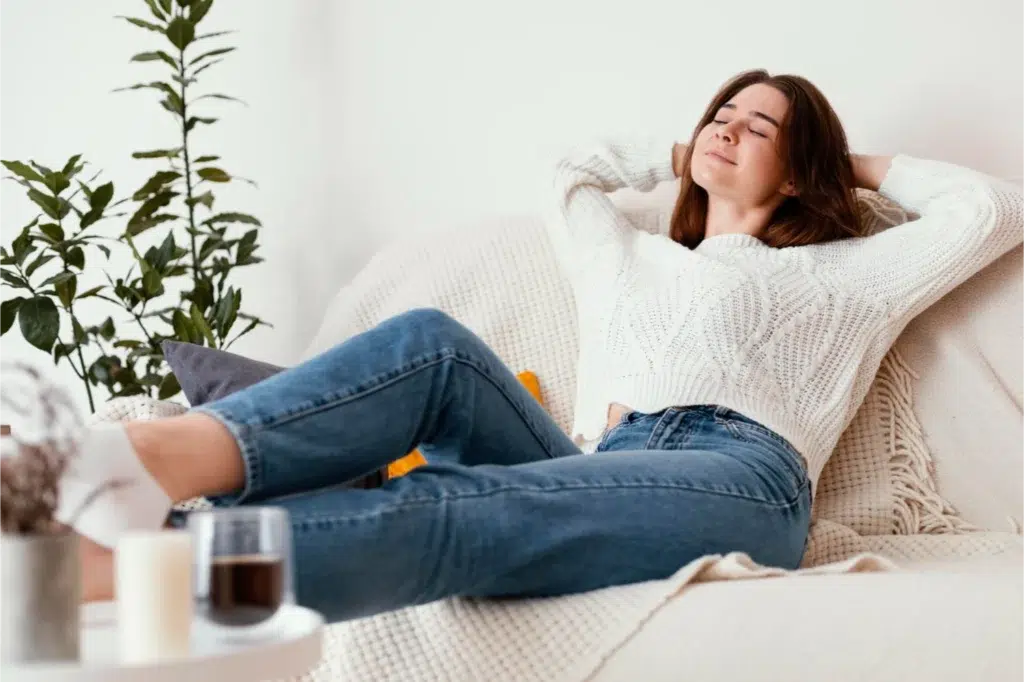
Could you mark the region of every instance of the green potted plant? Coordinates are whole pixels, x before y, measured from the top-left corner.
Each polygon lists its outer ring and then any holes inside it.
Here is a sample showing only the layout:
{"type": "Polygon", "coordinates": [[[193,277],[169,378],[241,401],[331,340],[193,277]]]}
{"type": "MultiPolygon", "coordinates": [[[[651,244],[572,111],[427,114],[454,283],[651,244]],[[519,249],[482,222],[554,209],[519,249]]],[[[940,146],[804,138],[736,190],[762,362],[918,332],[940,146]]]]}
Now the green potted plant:
{"type": "Polygon", "coordinates": [[[218,156],[197,151],[192,131],[218,122],[202,107],[239,100],[224,94],[198,92],[200,75],[220,62],[236,48],[216,43],[232,31],[198,32],[214,4],[214,0],[140,0],[147,17],[118,17],[155,37],[154,50],[135,54],[130,61],[159,70],[157,78],[119,89],[154,93],[176,139],[166,148],[133,152],[141,164],[161,164],[130,194],[116,200],[113,182],[96,184],[97,174],[84,180],[86,164],[77,154],[58,167],[7,159],[2,163],[40,213],[0,250],[0,273],[4,288],[13,290],[0,305],[0,335],[16,325],[28,343],[50,354],[56,364],[68,363],[84,386],[91,411],[97,408],[93,388],[103,388],[110,397],[145,395],[166,400],[181,390],[164,360],[161,344],[169,339],[225,348],[266,322],[242,310],[242,291],[231,282],[236,269],[257,264],[259,220],[244,212],[214,210],[216,186],[238,180],[255,184],[225,171],[218,156]],[[96,299],[110,305],[109,313],[87,319],[82,312],[84,299],[96,299]],[[109,263],[114,255],[131,263],[123,272],[111,273],[109,263]]]}

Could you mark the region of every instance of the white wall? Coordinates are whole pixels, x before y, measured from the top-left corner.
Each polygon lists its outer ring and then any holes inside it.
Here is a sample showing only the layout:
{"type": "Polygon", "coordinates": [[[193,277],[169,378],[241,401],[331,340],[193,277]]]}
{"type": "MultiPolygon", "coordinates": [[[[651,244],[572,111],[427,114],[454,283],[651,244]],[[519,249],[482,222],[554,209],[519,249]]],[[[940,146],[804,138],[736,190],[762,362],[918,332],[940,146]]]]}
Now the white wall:
{"type": "MultiPolygon", "coordinates": [[[[270,361],[291,362],[300,355],[330,297],[384,241],[489,214],[537,210],[552,156],[595,135],[666,133],[684,137],[721,81],[751,66],[803,74],[821,86],[840,114],[856,151],[903,152],[961,163],[1001,176],[1021,176],[1024,109],[1021,0],[867,0],[860,2],[793,0],[698,3],[663,0],[521,0],[515,4],[469,0],[294,0],[219,0],[208,22],[239,29],[239,50],[221,69],[217,84],[250,101],[250,109],[225,109],[224,124],[209,129],[209,147],[223,154],[231,170],[260,180],[259,192],[236,187],[229,199],[262,217],[265,265],[245,279],[247,302],[278,325],[254,334],[236,349],[270,361]]],[[[139,4],[128,0],[2,0],[0,146],[3,158],[56,158],[80,150],[129,186],[142,176],[129,151],[161,142],[167,121],[142,95],[108,95],[108,89],[131,80],[136,68],[123,62],[145,39],[107,18],[139,4]]],[[[12,206],[15,185],[1,190],[4,239],[25,208],[12,206]]],[[[4,352],[17,349],[9,334],[3,341],[4,352]]]]}

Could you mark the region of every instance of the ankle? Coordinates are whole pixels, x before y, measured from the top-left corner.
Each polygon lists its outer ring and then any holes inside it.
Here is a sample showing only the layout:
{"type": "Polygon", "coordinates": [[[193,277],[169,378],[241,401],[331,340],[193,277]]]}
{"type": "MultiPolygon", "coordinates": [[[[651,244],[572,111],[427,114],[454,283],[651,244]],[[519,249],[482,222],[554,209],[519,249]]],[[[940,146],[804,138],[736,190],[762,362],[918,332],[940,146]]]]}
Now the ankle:
{"type": "Polygon", "coordinates": [[[125,432],[139,461],[160,487],[174,503],[182,501],[191,497],[186,489],[186,481],[179,480],[181,467],[171,466],[162,444],[166,440],[161,438],[162,420],[158,421],[133,421],[124,423],[125,432]]]}
{"type": "Polygon", "coordinates": [[[180,416],[145,422],[130,422],[125,425],[127,435],[140,461],[174,503],[198,497],[235,492],[245,484],[245,469],[240,450],[231,433],[215,418],[199,413],[190,413],[180,416]]]}

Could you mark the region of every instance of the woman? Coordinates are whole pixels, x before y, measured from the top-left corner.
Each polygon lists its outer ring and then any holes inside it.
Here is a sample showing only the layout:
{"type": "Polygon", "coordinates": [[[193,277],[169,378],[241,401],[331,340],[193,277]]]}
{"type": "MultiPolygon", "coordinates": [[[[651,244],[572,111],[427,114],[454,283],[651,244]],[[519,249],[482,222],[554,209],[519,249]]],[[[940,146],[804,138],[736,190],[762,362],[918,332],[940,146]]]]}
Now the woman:
{"type": "MultiPolygon", "coordinates": [[[[419,310],[395,317],[309,361],[247,390],[174,418],[92,429],[79,468],[65,483],[66,508],[99,481],[130,476],[141,483],[103,500],[75,525],[79,532],[109,546],[124,528],[161,525],[172,502],[203,495],[221,504],[276,504],[288,509],[293,522],[298,600],[337,621],[452,596],[551,596],[667,576],[700,555],[741,551],[764,564],[797,568],[808,533],[813,488],[840,435],[857,410],[886,351],[910,319],[1023,239],[1021,192],[961,167],[903,157],[850,156],[840,122],[821,93],[805,79],[753,71],[734,78],[715,96],[686,146],[607,145],[557,165],[552,240],[575,291],[581,336],[575,439],[570,441],[480,339],[436,310],[419,310]],[[678,176],[682,184],[669,238],[636,231],[605,195],[626,185],[644,191],[678,176]],[[922,217],[872,237],[860,237],[854,187],[880,191],[922,217]],[[337,486],[395,460],[419,444],[430,464],[376,489],[354,490],[337,486]]],[[[110,554],[98,544],[85,554],[88,598],[110,597],[110,554]]]]}

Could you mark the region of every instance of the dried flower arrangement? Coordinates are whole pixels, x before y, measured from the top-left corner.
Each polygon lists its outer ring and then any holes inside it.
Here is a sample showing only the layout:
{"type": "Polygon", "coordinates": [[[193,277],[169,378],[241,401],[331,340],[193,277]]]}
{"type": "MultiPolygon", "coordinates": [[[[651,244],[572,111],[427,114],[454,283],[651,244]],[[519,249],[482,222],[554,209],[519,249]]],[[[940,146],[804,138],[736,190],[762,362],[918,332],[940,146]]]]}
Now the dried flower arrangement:
{"type": "MultiPolygon", "coordinates": [[[[67,390],[27,363],[4,363],[0,372],[3,377],[0,399],[5,420],[17,424],[13,432],[0,439],[0,529],[4,534],[21,535],[54,534],[64,532],[67,528],[56,519],[60,479],[74,462],[85,426],[67,390]]],[[[100,495],[125,483],[120,481],[112,481],[94,490],[72,515],[70,523],[100,495]]]]}

